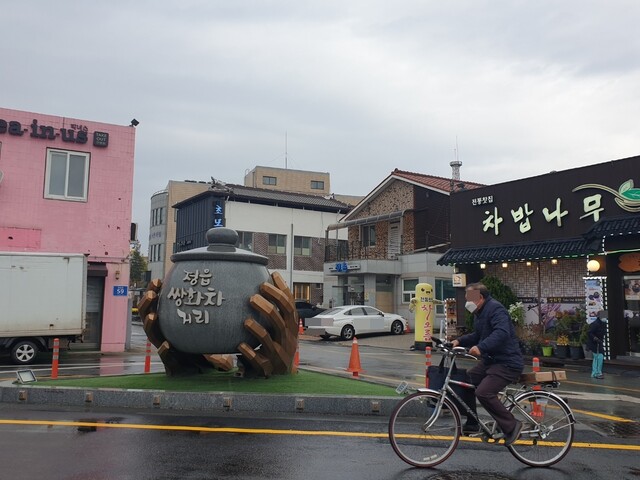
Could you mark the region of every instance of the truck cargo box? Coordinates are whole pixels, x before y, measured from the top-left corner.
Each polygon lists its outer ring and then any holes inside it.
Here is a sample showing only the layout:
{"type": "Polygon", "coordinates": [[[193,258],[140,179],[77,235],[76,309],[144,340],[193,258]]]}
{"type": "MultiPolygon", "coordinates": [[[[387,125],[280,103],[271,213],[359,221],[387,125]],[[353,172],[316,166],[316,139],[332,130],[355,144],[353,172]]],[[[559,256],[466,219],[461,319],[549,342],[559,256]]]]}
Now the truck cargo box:
{"type": "Polygon", "coordinates": [[[69,336],[82,334],[85,320],[85,309],[87,262],[83,254],[63,254],[0,252],[0,337],[69,336]]]}

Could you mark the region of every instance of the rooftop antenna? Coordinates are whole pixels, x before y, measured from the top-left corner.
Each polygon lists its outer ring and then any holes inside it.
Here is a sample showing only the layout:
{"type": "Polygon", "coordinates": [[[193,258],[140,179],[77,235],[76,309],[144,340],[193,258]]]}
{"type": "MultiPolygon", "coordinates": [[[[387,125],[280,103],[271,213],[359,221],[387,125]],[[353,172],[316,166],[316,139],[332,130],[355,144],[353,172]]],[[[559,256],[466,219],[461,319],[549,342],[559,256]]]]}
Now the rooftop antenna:
{"type": "Polygon", "coordinates": [[[287,133],[285,130],[285,169],[287,169],[287,160],[288,162],[287,153],[287,133]]]}
{"type": "Polygon", "coordinates": [[[460,168],[462,164],[462,163],[458,158],[458,144],[457,135],[456,138],[456,144],[454,150],[454,154],[455,160],[449,163],[452,168],[452,181],[451,183],[456,180],[460,180],[460,168]]]}

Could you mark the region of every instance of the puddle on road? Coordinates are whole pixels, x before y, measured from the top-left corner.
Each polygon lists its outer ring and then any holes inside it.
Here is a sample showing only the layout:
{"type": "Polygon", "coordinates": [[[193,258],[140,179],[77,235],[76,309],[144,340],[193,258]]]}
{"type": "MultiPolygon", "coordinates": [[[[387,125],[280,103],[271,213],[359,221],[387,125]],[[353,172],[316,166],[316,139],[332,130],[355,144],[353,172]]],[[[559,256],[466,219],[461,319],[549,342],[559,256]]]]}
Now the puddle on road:
{"type": "Polygon", "coordinates": [[[604,435],[625,438],[640,438],[640,423],[636,422],[592,422],[591,424],[604,435]]]}

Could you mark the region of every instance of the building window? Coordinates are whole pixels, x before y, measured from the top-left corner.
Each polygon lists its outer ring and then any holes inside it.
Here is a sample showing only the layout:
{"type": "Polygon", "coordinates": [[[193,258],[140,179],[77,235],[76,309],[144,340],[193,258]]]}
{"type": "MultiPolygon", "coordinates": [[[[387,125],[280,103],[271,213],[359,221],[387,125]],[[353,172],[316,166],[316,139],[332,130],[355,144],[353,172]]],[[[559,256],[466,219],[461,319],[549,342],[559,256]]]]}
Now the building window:
{"type": "Polygon", "coordinates": [[[149,261],[152,262],[159,262],[163,260],[162,257],[162,245],[164,244],[152,244],[154,245],[150,245],[149,257],[149,261]]]}
{"type": "Polygon", "coordinates": [[[86,201],[87,197],[90,155],[86,153],[47,149],[47,155],[45,181],[45,198],[78,201],[86,201]]]}
{"type": "Polygon", "coordinates": [[[307,237],[295,236],[294,239],[294,255],[305,256],[311,256],[311,238],[307,237]]]}
{"type": "Polygon", "coordinates": [[[268,254],[286,254],[286,235],[273,234],[269,234],[268,239],[268,254]]]}
{"type": "Polygon", "coordinates": [[[403,296],[402,303],[410,303],[411,299],[415,296],[415,290],[418,283],[418,279],[403,279],[403,296]]]}
{"type": "Polygon", "coordinates": [[[237,247],[243,249],[252,251],[253,243],[253,232],[248,232],[238,231],[238,242],[237,247]]]}
{"type": "Polygon", "coordinates": [[[263,176],[263,177],[262,181],[263,185],[277,185],[277,179],[276,177],[268,176],[263,176]]]}
{"type": "Polygon", "coordinates": [[[311,189],[325,190],[324,189],[324,181],[318,181],[312,180],[311,183],[311,189]]]}
{"type": "MultiPolygon", "coordinates": [[[[456,293],[452,283],[452,280],[448,279],[435,279],[435,290],[434,295],[436,299],[443,301],[448,298],[455,298],[456,293]]],[[[444,304],[436,304],[436,313],[444,315],[445,311],[444,304]]]]}
{"type": "Polygon", "coordinates": [[[160,207],[152,210],[151,226],[161,225],[165,223],[164,215],[165,213],[165,207],[160,207]]]}
{"type": "Polygon", "coordinates": [[[310,299],[310,283],[293,283],[293,293],[295,299],[301,299],[309,301],[310,299]]]}
{"type": "Polygon", "coordinates": [[[362,246],[367,247],[376,245],[376,238],[375,225],[366,225],[361,227],[362,246]]]}

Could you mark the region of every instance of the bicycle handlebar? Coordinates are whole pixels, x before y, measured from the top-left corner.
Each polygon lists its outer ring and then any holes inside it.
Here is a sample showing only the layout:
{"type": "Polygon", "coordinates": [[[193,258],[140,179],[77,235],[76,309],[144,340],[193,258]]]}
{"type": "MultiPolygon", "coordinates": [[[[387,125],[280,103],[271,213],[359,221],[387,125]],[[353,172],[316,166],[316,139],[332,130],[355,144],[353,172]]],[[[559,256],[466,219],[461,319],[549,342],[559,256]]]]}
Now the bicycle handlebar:
{"type": "Polygon", "coordinates": [[[432,337],[432,339],[436,345],[437,349],[443,352],[449,356],[461,356],[465,358],[469,358],[475,360],[479,360],[476,356],[469,354],[467,348],[460,346],[456,346],[454,347],[452,343],[444,341],[436,337],[432,337]]]}

